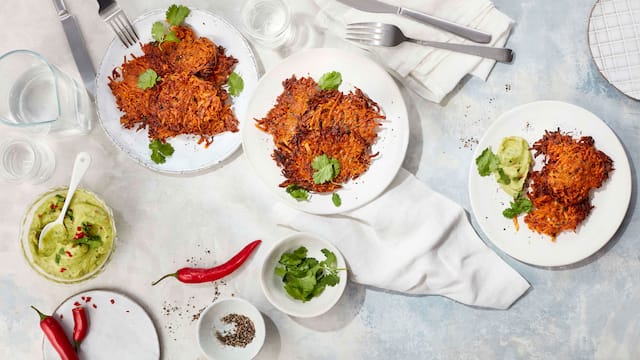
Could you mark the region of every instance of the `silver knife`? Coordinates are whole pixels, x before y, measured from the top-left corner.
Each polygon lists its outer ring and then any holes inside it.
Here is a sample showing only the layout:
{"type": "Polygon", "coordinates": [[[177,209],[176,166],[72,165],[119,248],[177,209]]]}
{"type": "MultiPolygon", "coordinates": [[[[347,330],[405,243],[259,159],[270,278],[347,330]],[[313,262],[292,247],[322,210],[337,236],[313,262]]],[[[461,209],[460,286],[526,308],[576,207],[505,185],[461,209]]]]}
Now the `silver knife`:
{"type": "Polygon", "coordinates": [[[466,26],[460,25],[441,18],[436,17],[417,11],[406,8],[391,5],[375,0],[338,0],[339,2],[362,11],[377,13],[394,13],[441,29],[478,43],[489,43],[491,40],[491,35],[466,26]]]}
{"type": "Polygon", "coordinates": [[[95,99],[96,88],[95,81],[96,77],[96,73],[79,26],[74,16],[68,12],[63,0],[53,0],[58,16],[62,24],[71,52],[87,91],[91,98],[95,99]]]}

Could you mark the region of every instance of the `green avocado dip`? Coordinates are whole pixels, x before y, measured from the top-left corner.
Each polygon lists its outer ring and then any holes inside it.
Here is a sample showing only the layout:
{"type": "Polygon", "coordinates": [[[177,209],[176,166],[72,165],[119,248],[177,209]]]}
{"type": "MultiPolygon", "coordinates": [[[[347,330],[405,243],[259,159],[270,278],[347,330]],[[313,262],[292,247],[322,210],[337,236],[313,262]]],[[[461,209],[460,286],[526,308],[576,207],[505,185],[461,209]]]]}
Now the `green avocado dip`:
{"type": "Polygon", "coordinates": [[[519,214],[530,212],[533,208],[532,202],[526,197],[524,188],[533,159],[526,140],[517,136],[510,136],[502,139],[497,154],[493,153],[490,148],[486,148],[475,160],[478,169],[478,173],[482,176],[488,176],[493,173],[496,180],[500,185],[502,189],[514,199],[510,204],[510,207],[503,211],[503,216],[514,219],[517,228],[518,227],[516,219],[519,214]]]}
{"type": "Polygon", "coordinates": [[[499,162],[499,166],[505,175],[509,178],[508,182],[500,180],[501,175],[497,173],[495,175],[503,190],[512,197],[516,198],[522,190],[532,162],[532,158],[527,141],[521,137],[515,136],[510,136],[503,139],[498,149],[497,155],[499,162]]]}
{"type": "Polygon", "coordinates": [[[79,189],[74,193],[64,220],[64,227],[54,227],[43,240],[42,249],[38,250],[38,239],[43,228],[47,224],[54,221],[59,215],[65,200],[65,192],[59,192],[44,200],[35,211],[28,234],[29,249],[32,255],[33,263],[45,272],[56,278],[67,280],[78,279],[93,272],[103,264],[110,255],[113,245],[114,229],[110,215],[104,204],[93,195],[86,191],[79,189]]]}

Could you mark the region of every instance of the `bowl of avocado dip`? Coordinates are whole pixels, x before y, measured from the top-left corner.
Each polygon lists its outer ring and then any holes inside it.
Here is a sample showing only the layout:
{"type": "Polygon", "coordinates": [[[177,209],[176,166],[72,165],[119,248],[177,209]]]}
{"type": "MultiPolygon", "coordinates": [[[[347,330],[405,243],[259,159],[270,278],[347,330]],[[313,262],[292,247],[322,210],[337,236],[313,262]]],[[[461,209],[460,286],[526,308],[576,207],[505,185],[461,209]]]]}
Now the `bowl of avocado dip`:
{"type": "Polygon", "coordinates": [[[75,283],[92,278],[101,272],[113,253],[116,243],[116,232],[112,211],[98,196],[91,192],[83,189],[77,189],[72,199],[64,219],[64,231],[50,231],[39,248],[38,244],[40,233],[46,224],[55,220],[59,215],[67,193],[67,187],[50,190],[40,196],[29,208],[22,223],[21,236],[21,242],[23,253],[31,267],[41,275],[50,280],[63,283],[75,283]]]}

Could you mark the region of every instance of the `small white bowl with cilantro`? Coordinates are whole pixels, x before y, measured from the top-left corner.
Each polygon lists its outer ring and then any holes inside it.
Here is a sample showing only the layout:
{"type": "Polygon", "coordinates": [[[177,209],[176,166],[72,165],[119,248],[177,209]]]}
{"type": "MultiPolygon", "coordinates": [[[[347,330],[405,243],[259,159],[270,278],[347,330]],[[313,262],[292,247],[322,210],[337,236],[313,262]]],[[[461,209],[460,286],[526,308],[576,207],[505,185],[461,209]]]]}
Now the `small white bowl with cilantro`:
{"type": "Polygon", "coordinates": [[[313,234],[300,232],[291,235],[277,242],[268,253],[263,264],[261,274],[261,283],[265,296],[274,307],[283,312],[295,317],[306,318],[314,317],[324,314],[336,304],[344,292],[347,280],[347,271],[344,259],[336,247],[327,241],[313,234]]]}

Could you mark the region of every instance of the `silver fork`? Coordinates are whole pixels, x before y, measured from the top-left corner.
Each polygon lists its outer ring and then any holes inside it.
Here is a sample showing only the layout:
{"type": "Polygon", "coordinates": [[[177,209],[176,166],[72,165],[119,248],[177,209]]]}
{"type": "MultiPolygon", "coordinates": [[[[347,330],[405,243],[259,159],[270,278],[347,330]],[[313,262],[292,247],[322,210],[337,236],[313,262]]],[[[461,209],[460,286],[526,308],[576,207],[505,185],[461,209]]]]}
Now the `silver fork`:
{"type": "Polygon", "coordinates": [[[99,8],[99,14],[103,21],[109,25],[116,34],[125,47],[130,47],[136,44],[139,40],[139,38],[133,27],[123,10],[120,8],[115,0],[98,0],[99,8]]]}
{"type": "Polygon", "coordinates": [[[512,49],[483,46],[460,44],[421,40],[410,38],[404,35],[400,28],[394,25],[375,22],[369,23],[353,23],[347,25],[347,34],[346,39],[368,45],[391,47],[396,46],[405,41],[431,47],[449,50],[458,52],[496,60],[496,61],[510,63],[514,57],[512,49]]]}

